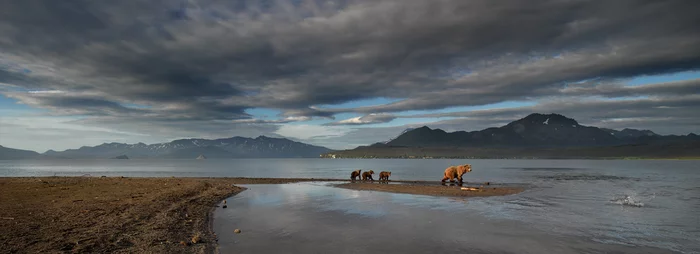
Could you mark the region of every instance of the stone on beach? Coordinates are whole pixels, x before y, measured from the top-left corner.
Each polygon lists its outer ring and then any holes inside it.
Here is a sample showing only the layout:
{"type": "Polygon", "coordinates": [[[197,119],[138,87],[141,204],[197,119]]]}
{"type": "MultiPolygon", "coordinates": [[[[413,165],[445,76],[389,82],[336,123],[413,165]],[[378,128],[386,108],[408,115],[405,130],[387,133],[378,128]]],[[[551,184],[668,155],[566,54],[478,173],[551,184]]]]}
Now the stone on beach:
{"type": "Polygon", "coordinates": [[[194,237],[192,237],[191,241],[193,244],[197,244],[197,243],[201,242],[201,238],[199,234],[195,235],[194,237]]]}

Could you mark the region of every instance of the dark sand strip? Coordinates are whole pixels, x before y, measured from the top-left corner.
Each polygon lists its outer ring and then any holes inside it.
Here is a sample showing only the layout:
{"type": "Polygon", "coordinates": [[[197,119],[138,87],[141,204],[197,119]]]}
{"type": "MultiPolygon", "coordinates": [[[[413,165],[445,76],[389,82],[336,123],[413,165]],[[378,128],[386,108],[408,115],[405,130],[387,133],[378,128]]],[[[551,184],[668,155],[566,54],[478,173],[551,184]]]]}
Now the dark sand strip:
{"type": "Polygon", "coordinates": [[[499,196],[516,194],[526,190],[522,187],[497,187],[490,185],[472,185],[454,186],[444,185],[427,182],[411,181],[411,183],[393,184],[385,184],[377,182],[372,183],[362,182],[340,184],[334,185],[337,187],[356,190],[377,191],[419,195],[442,196],[478,197],[499,196]],[[462,189],[467,187],[469,190],[462,189]]]}

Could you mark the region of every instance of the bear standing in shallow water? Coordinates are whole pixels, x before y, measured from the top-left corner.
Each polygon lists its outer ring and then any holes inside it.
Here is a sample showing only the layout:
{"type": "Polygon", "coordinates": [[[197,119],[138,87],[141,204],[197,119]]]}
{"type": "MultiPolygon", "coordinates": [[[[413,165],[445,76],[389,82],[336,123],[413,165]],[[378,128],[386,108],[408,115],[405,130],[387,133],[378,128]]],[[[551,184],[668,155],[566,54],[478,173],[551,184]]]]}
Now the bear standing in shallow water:
{"type": "Polygon", "coordinates": [[[353,181],[357,179],[355,178],[359,178],[361,175],[361,170],[356,170],[351,173],[351,180],[353,181]]]}
{"type": "Polygon", "coordinates": [[[460,183],[464,182],[462,177],[465,173],[470,172],[471,172],[471,165],[469,164],[465,164],[463,165],[455,166],[451,166],[445,169],[444,176],[441,182],[445,183],[444,182],[449,179],[451,181],[449,182],[454,182],[455,177],[459,182],[460,183]]]}
{"type": "Polygon", "coordinates": [[[389,177],[391,176],[391,172],[383,171],[379,173],[379,181],[385,180],[383,181],[389,181],[389,177]]]}
{"type": "Polygon", "coordinates": [[[370,171],[367,171],[363,173],[362,174],[362,180],[364,181],[370,179],[368,180],[374,181],[373,177],[371,176],[375,173],[374,172],[373,170],[368,170],[370,171]]]}

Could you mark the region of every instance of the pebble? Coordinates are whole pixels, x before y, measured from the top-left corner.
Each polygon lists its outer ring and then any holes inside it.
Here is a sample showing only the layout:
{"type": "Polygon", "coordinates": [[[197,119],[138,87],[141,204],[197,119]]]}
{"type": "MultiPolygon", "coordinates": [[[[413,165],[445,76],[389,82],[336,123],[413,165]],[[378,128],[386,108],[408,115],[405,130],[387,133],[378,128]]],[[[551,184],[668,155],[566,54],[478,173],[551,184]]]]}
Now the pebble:
{"type": "Polygon", "coordinates": [[[191,240],[193,244],[196,244],[201,241],[201,237],[197,235],[198,236],[194,236],[191,240]]]}
{"type": "Polygon", "coordinates": [[[242,232],[241,231],[240,229],[236,229],[235,228],[234,233],[238,234],[242,232]]]}

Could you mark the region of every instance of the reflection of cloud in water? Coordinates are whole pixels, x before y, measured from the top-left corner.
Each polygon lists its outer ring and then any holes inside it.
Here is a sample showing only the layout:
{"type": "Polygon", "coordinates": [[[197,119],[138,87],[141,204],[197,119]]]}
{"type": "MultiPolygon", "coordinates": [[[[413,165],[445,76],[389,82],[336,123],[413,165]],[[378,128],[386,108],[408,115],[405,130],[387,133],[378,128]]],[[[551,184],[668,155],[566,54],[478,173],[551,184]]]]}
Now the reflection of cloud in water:
{"type": "Polygon", "coordinates": [[[425,253],[448,252],[471,253],[578,253],[582,248],[595,252],[630,252],[632,249],[621,249],[604,244],[585,242],[579,237],[568,237],[562,234],[552,234],[551,230],[540,230],[529,224],[516,220],[506,220],[484,216],[484,211],[497,212],[483,199],[471,199],[466,204],[464,199],[387,193],[371,191],[357,191],[302,183],[296,184],[249,186],[249,190],[239,194],[229,202],[230,209],[218,209],[214,216],[214,229],[218,236],[222,253],[236,252],[259,253],[307,253],[328,252],[351,253],[425,253]],[[244,234],[232,234],[233,228],[241,228],[244,234]]]}
{"type": "Polygon", "coordinates": [[[361,191],[349,191],[332,187],[314,184],[298,183],[292,184],[265,185],[255,186],[247,186],[249,190],[241,193],[239,198],[244,199],[249,205],[270,206],[286,206],[299,209],[301,205],[305,208],[311,208],[320,211],[337,211],[352,214],[357,214],[365,216],[381,216],[386,214],[386,209],[381,205],[389,201],[389,196],[384,193],[373,193],[361,191]]]}

